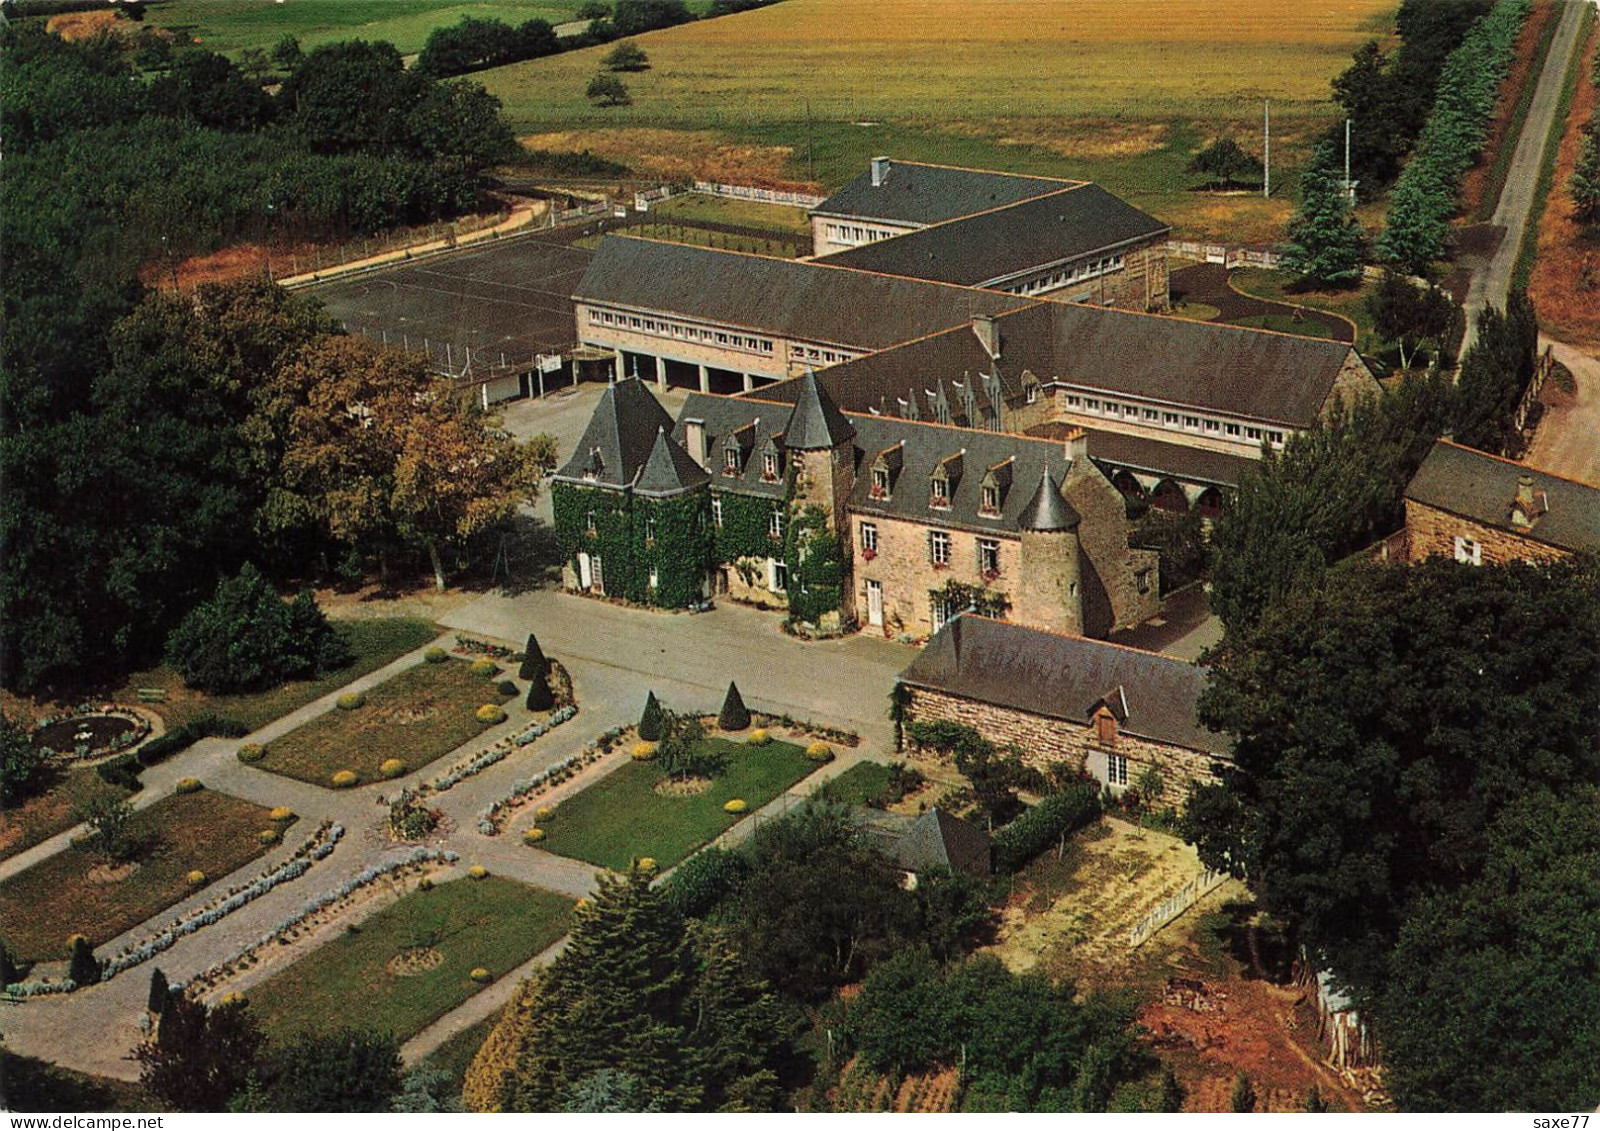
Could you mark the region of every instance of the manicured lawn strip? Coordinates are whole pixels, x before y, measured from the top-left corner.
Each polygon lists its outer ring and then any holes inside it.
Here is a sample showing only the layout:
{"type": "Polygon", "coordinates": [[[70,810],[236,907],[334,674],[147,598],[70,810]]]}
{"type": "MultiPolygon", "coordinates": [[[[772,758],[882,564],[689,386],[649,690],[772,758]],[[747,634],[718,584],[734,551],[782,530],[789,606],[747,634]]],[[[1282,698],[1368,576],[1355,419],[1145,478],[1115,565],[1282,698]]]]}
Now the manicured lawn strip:
{"type": "Polygon", "coordinates": [[[474,716],[477,709],[486,703],[503,704],[509,699],[495,685],[506,673],[490,677],[474,674],[468,661],[453,658],[441,664],[420,663],[365,691],[365,705],[355,710],[332,709],[268,744],[259,767],[314,784],[328,785],[332,774],[347,769],[355,772],[363,783],[378,779],[381,762],[398,757],[410,772],[457,748],[487,728],[474,716]]]}
{"type": "Polygon", "coordinates": [[[1304,336],[1333,338],[1333,331],[1327,322],[1317,318],[1305,316],[1298,320],[1288,314],[1270,313],[1247,316],[1232,320],[1229,324],[1304,336]]]}
{"type": "Polygon", "coordinates": [[[881,796],[888,787],[890,773],[888,765],[874,762],[860,762],[825,784],[820,792],[829,800],[839,804],[854,806],[866,805],[870,800],[881,796]]]}
{"type": "Polygon", "coordinates": [[[86,875],[101,859],[87,848],[68,848],[0,884],[0,923],[5,923],[4,941],[13,954],[32,961],[67,957],[67,938],[81,933],[98,947],[187,896],[193,889],[186,875],[197,869],[214,882],[268,851],[258,840],[259,831],[273,827],[270,810],[224,793],[204,789],[194,794],[172,794],[134,815],[131,827],[147,846],[138,854],[139,868],[119,883],[97,884],[86,875]]]}
{"type": "MultiPolygon", "coordinates": [[[[40,792],[14,808],[0,815],[0,860],[16,855],[78,824],[73,812],[74,792],[99,777],[94,767],[77,767],[54,775],[55,780],[40,792]]],[[[116,789],[125,796],[127,791],[116,789]]]]}
{"type": "Polygon", "coordinates": [[[723,803],[736,798],[746,800],[749,811],[754,811],[818,768],[797,745],[776,741],[759,748],[712,737],[708,743],[729,753],[727,767],[702,794],[676,797],[658,794],[653,787],[664,775],[654,762],[629,762],[559,805],[541,847],[562,855],[614,869],[625,869],[633,858],[651,857],[663,868],[670,867],[738,821],[744,814],[725,813],[723,803]]]}
{"type": "Polygon", "coordinates": [[[351,664],[313,680],[293,681],[261,693],[233,695],[207,695],[187,689],[178,674],[165,665],[132,674],[113,698],[123,702],[137,702],[138,688],[158,688],[168,691],[168,702],[150,704],[172,729],[199,715],[208,713],[240,721],[252,731],[432,641],[438,636],[438,628],[422,618],[396,617],[332,622],[356,656],[351,664]]]}
{"type": "Polygon", "coordinates": [[[651,204],[648,216],[666,221],[709,221],[777,231],[807,236],[811,235],[811,223],[805,211],[796,207],[697,193],[688,193],[651,204]]]}
{"type": "Polygon", "coordinates": [[[499,979],[551,945],[568,930],[573,901],[568,897],[492,875],[482,880],[461,879],[409,894],[246,993],[254,1011],[270,1036],[281,1040],[295,1033],[350,1024],[390,1031],[402,1042],[483,988],[469,978],[471,969],[483,966],[499,979]],[[397,976],[387,966],[399,952],[418,946],[433,946],[445,956],[439,966],[412,976],[397,976]]]}
{"type": "Polygon", "coordinates": [[[1359,352],[1370,355],[1381,351],[1382,341],[1378,338],[1365,303],[1366,297],[1375,283],[1369,280],[1357,288],[1339,292],[1300,292],[1289,290],[1294,278],[1287,272],[1254,268],[1240,268],[1229,273],[1229,281],[1234,288],[1242,293],[1265,299],[1287,302],[1340,315],[1353,321],[1357,328],[1356,346],[1359,352]]]}

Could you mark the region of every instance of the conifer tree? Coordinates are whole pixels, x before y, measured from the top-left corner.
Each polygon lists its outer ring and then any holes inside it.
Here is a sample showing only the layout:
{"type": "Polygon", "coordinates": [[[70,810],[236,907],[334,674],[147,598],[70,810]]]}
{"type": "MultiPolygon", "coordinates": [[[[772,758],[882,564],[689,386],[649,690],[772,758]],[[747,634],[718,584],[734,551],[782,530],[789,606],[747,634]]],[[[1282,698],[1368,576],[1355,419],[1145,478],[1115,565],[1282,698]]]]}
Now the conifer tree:
{"type": "Polygon", "coordinates": [[[9,952],[2,941],[0,941],[0,988],[20,981],[20,974],[9,952]]]}
{"type": "Polygon", "coordinates": [[[659,741],[662,736],[664,713],[658,700],[651,691],[647,693],[647,700],[638,727],[638,735],[641,740],[651,742],[659,741]]]}
{"type": "Polygon", "coordinates": [[[542,672],[536,674],[531,678],[526,698],[526,707],[531,711],[539,711],[550,710],[554,705],[554,698],[550,689],[547,676],[542,672]]]}
{"type": "Polygon", "coordinates": [[[542,651],[534,634],[529,633],[524,651],[524,657],[518,676],[525,680],[534,680],[542,678],[549,669],[549,661],[542,651]]]}
{"type": "Polygon", "coordinates": [[[102,966],[100,962],[94,955],[92,946],[83,935],[75,935],[69,940],[71,948],[69,968],[69,978],[80,987],[98,984],[101,978],[102,966]]]}
{"type": "Polygon", "coordinates": [[[1334,172],[1331,154],[1322,146],[1302,176],[1300,206],[1287,228],[1288,245],[1283,253],[1283,266],[1305,282],[1324,287],[1343,287],[1359,282],[1362,275],[1364,239],[1347,199],[1334,172]]]}
{"type": "Polygon", "coordinates": [[[165,974],[160,968],[156,967],[152,971],[147,1001],[147,1010],[151,1013],[159,1015],[165,1009],[169,993],[169,982],[165,974]]]}
{"type": "Polygon", "coordinates": [[[718,726],[722,731],[737,731],[749,728],[751,721],[750,714],[735,683],[731,680],[719,715],[718,726]]]}

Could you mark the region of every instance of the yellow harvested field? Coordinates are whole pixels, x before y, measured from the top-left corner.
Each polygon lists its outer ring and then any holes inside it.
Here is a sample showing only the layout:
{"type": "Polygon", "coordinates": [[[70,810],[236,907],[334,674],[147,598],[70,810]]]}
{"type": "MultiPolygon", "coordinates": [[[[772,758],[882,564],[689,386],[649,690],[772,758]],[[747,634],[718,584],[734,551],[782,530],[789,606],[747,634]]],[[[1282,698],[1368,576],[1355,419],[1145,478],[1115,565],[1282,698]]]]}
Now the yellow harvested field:
{"type": "Polygon", "coordinates": [[[591,111],[582,93],[605,47],[505,67],[483,76],[520,126],[557,120],[576,112],[609,120],[687,125],[803,117],[805,98],[821,118],[955,119],[1094,115],[1139,118],[1234,116],[1264,96],[1272,98],[1285,116],[1327,103],[1329,81],[1363,39],[1384,33],[1396,0],[1336,0],[1331,4],[1274,0],[787,0],[753,12],[676,27],[640,37],[653,65],[649,71],[625,76],[635,104],[612,111],[591,111]]]}

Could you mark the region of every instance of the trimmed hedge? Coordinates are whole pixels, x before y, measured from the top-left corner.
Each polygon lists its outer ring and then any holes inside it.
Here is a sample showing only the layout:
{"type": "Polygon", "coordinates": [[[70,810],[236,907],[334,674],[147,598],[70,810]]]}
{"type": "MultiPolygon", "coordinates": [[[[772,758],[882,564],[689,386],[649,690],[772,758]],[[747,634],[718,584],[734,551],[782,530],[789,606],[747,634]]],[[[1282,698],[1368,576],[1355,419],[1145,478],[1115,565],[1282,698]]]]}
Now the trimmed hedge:
{"type": "Polygon", "coordinates": [[[709,846],[680,864],[663,886],[663,893],[668,903],[682,916],[697,918],[704,917],[743,882],[751,868],[749,860],[740,853],[709,846]]]}
{"type": "Polygon", "coordinates": [[[187,748],[201,739],[208,737],[240,738],[250,733],[250,727],[236,720],[208,713],[197,716],[186,723],[142,744],[135,753],[141,765],[147,768],[187,748]]]}
{"type": "Polygon", "coordinates": [[[1095,821],[1101,814],[1100,788],[1097,782],[1087,781],[1074,784],[1045,798],[994,834],[991,845],[993,866],[996,872],[1014,873],[1054,843],[1095,821]]]}

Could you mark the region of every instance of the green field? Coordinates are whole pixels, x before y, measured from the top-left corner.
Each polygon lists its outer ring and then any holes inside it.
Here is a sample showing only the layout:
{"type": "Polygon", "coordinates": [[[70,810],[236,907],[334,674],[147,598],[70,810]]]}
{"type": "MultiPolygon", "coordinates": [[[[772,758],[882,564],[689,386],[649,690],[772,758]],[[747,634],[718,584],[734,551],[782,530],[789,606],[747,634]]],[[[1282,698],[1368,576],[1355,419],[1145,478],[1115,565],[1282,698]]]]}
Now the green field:
{"type": "Polygon", "coordinates": [[[567,931],[573,903],[570,898],[494,875],[481,880],[462,879],[408,894],[248,992],[247,997],[268,1035],[279,1041],[299,1032],[350,1024],[390,1032],[402,1042],[483,988],[469,976],[473,968],[484,967],[498,980],[550,946],[567,931]],[[391,968],[391,961],[406,951],[428,950],[440,956],[437,965],[402,974],[391,968]]]}
{"type": "Polygon", "coordinates": [[[819,792],[820,796],[831,802],[848,806],[860,806],[883,796],[889,784],[890,772],[888,765],[874,762],[861,762],[824,784],[819,792]]]}
{"type": "MultiPolygon", "coordinates": [[[[1293,276],[1286,272],[1252,268],[1242,268],[1229,273],[1230,284],[1239,292],[1261,298],[1291,303],[1341,316],[1355,323],[1357,330],[1356,348],[1363,354],[1375,354],[1381,350],[1383,343],[1376,333],[1365,301],[1376,284],[1373,280],[1365,280],[1360,287],[1334,292],[1293,290],[1293,276]]],[[[1312,330],[1302,328],[1289,330],[1294,333],[1311,334],[1312,330]]]]}
{"type": "Polygon", "coordinates": [[[649,217],[663,221],[692,223],[702,221],[791,233],[805,237],[811,234],[811,223],[806,211],[798,207],[772,204],[691,192],[653,203],[649,210],[649,217]]]}
{"type": "Polygon", "coordinates": [[[453,658],[438,664],[424,662],[402,671],[364,692],[365,704],[353,710],[334,707],[266,745],[264,756],[256,766],[317,785],[328,785],[334,772],[353,770],[364,784],[377,779],[382,762],[397,757],[410,772],[453,750],[487,728],[474,714],[481,705],[506,703],[510,697],[500,692],[496,685],[502,675],[479,676],[466,661],[453,658]]]}
{"type": "Polygon", "coordinates": [[[663,868],[670,867],[741,819],[743,815],[724,812],[723,803],[736,798],[745,800],[753,812],[817,768],[800,747],[776,740],[761,748],[712,737],[707,743],[728,753],[727,767],[704,792],[688,796],[666,796],[654,788],[664,775],[654,762],[629,762],[560,804],[546,828],[547,837],[540,848],[616,870],[625,870],[633,859],[651,857],[663,868]]]}
{"type": "MultiPolygon", "coordinates": [[[[792,258],[811,252],[810,240],[801,245],[786,240],[727,233],[677,224],[661,223],[630,224],[625,230],[628,235],[670,242],[784,258],[792,258]]],[[[597,249],[607,236],[602,234],[581,237],[571,242],[573,246],[589,250],[597,249]]]]}

